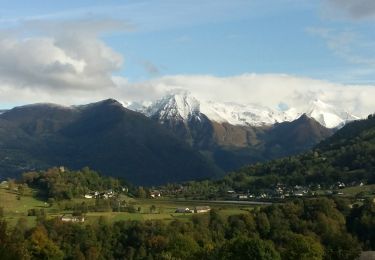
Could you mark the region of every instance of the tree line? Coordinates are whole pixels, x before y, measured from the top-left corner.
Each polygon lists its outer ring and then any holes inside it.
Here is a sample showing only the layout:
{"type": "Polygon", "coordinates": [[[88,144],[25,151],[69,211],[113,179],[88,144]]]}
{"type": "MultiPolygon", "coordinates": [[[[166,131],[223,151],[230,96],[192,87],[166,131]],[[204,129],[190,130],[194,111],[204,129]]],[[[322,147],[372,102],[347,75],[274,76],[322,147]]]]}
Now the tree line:
{"type": "Polygon", "coordinates": [[[367,201],[361,206],[351,209],[344,201],[334,201],[326,198],[297,200],[291,202],[259,208],[236,215],[224,216],[217,210],[213,209],[209,214],[195,215],[189,220],[175,220],[171,222],[159,221],[120,221],[112,223],[102,216],[96,224],[63,223],[58,218],[46,219],[40,215],[37,225],[31,229],[27,227],[25,219],[21,218],[14,227],[10,227],[4,219],[0,219],[0,259],[142,259],[296,259],[356,259],[362,250],[375,250],[375,225],[374,221],[375,207],[372,201],[367,201]]]}

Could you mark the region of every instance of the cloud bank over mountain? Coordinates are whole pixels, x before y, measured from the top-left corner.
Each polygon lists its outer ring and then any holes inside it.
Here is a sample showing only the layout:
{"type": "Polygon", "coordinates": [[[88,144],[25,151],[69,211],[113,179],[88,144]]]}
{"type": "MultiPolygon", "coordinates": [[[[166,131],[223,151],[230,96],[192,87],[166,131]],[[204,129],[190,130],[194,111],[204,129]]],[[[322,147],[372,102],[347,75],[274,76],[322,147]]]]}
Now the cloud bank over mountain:
{"type": "Polygon", "coordinates": [[[231,77],[218,77],[206,75],[180,75],[163,77],[140,83],[127,85],[124,89],[139,90],[138,96],[134,97],[139,99],[143,97],[147,99],[158,97],[173,89],[180,88],[188,90],[196,96],[202,99],[209,100],[226,102],[253,103],[268,106],[274,108],[281,106],[285,109],[285,105],[292,107],[302,108],[308,105],[311,100],[318,99],[334,105],[361,116],[364,116],[375,111],[375,107],[373,101],[373,95],[375,95],[375,89],[373,86],[359,85],[346,85],[307,78],[278,74],[245,74],[231,77]],[[146,94],[147,91],[152,94],[146,94]]]}
{"type": "Polygon", "coordinates": [[[35,21],[25,23],[14,28],[0,31],[0,102],[3,107],[38,102],[54,102],[64,104],[79,104],[109,98],[115,98],[121,101],[146,100],[151,101],[161,97],[171,90],[176,89],[185,89],[201,99],[224,102],[256,103],[274,108],[301,107],[306,106],[312,99],[318,99],[342,108],[349,112],[359,116],[364,116],[375,111],[375,105],[373,101],[375,94],[375,87],[371,85],[347,85],[292,75],[280,74],[256,74],[252,73],[223,77],[211,75],[180,75],[160,76],[138,82],[129,82],[127,78],[116,73],[126,65],[126,57],[116,51],[101,38],[102,34],[112,31],[127,31],[132,30],[132,26],[128,23],[104,19],[86,19],[74,21],[64,21],[47,23],[35,21]]]}

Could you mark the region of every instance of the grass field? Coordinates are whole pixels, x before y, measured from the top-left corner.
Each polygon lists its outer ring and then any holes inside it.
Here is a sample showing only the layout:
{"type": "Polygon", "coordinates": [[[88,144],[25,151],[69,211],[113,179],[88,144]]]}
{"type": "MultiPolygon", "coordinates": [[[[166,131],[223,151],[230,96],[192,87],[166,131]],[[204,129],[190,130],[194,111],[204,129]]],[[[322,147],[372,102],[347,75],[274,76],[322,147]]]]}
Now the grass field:
{"type": "MultiPolygon", "coordinates": [[[[207,201],[188,201],[177,199],[168,199],[164,198],[156,199],[133,199],[122,195],[121,199],[130,203],[137,209],[137,213],[119,212],[90,212],[85,215],[85,223],[94,223],[98,221],[100,217],[104,217],[107,221],[112,222],[123,220],[135,220],[139,221],[154,220],[161,220],[169,222],[175,219],[184,220],[190,219],[195,214],[191,213],[175,213],[177,208],[188,208],[192,209],[196,206],[206,205],[218,209],[221,215],[226,216],[244,213],[248,210],[252,210],[253,206],[244,204],[231,204],[219,202],[207,201]],[[150,210],[153,205],[155,209],[154,213],[150,210]]],[[[44,209],[48,218],[55,218],[67,213],[73,213],[70,211],[65,211],[58,208],[60,207],[56,204],[51,207],[44,201],[34,197],[35,191],[30,189],[25,192],[29,195],[19,196],[17,191],[8,189],[6,185],[0,185],[0,205],[4,210],[4,218],[12,225],[16,225],[19,218],[25,218],[29,226],[35,225],[36,221],[36,217],[32,216],[27,216],[29,209],[44,209]]],[[[96,200],[90,199],[82,199],[78,198],[68,202],[71,203],[80,203],[85,202],[88,204],[94,204],[96,200]]]]}
{"type": "Polygon", "coordinates": [[[0,190],[0,207],[4,207],[5,214],[23,214],[27,213],[27,210],[31,208],[46,208],[47,206],[45,202],[37,199],[32,196],[31,194],[27,196],[23,196],[19,197],[16,191],[12,191],[1,185],[0,190]]]}
{"type": "Polygon", "coordinates": [[[92,223],[98,220],[102,215],[108,222],[113,222],[121,220],[139,220],[137,221],[156,220],[171,221],[175,219],[186,220],[190,219],[195,213],[175,213],[177,208],[185,208],[194,209],[195,206],[203,205],[207,205],[213,208],[219,209],[220,214],[225,217],[231,215],[240,214],[253,209],[253,207],[248,205],[230,205],[223,203],[222,204],[213,202],[201,201],[186,201],[167,199],[144,199],[140,200],[133,200],[135,208],[141,207],[141,211],[136,213],[118,212],[90,212],[86,214],[87,223],[92,223]],[[153,204],[156,209],[155,213],[150,213],[150,209],[153,204]]]}
{"type": "Polygon", "coordinates": [[[328,191],[333,192],[332,195],[341,197],[352,198],[358,198],[357,196],[359,196],[359,198],[373,198],[375,197],[375,184],[371,184],[373,185],[367,185],[359,186],[359,185],[351,187],[347,187],[342,189],[331,191],[333,190],[319,190],[315,193],[320,196],[326,196],[328,191]]]}
{"type": "Polygon", "coordinates": [[[365,195],[369,195],[370,196],[375,194],[375,184],[371,185],[369,185],[357,186],[345,188],[341,190],[345,195],[350,196],[355,196],[358,194],[363,192],[365,195]]]}
{"type": "Polygon", "coordinates": [[[34,208],[42,208],[46,209],[48,205],[43,201],[37,199],[32,196],[33,193],[32,190],[27,191],[28,195],[19,197],[16,191],[9,190],[6,185],[0,185],[0,207],[2,207],[4,211],[4,216],[7,221],[12,225],[16,224],[19,218],[24,217],[26,220],[29,226],[35,225],[36,217],[31,216],[27,216],[28,210],[34,208]]]}

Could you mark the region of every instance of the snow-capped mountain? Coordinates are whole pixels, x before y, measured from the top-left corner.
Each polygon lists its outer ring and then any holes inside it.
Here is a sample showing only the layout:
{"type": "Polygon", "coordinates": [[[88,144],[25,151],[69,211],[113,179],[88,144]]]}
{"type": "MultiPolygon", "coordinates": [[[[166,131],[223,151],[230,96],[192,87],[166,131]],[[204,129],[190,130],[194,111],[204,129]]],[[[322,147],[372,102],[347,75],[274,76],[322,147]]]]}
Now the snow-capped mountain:
{"type": "Polygon", "coordinates": [[[251,104],[241,105],[243,104],[229,103],[205,102],[201,104],[201,112],[207,116],[211,120],[221,123],[228,123],[234,125],[246,125],[257,126],[270,125],[278,122],[289,121],[294,120],[289,114],[279,111],[268,108],[263,106],[251,104]]]}
{"type": "Polygon", "coordinates": [[[151,117],[156,115],[160,120],[177,119],[181,120],[186,121],[193,117],[199,117],[200,113],[200,102],[194,97],[187,92],[183,91],[179,91],[177,92],[173,92],[151,104],[150,106],[145,108],[143,111],[147,116],[151,117]]]}
{"type": "Polygon", "coordinates": [[[141,103],[131,102],[126,104],[127,108],[143,113],[150,117],[157,118],[162,122],[166,120],[178,120],[186,122],[194,118],[200,120],[203,115],[212,121],[220,123],[228,123],[232,125],[253,126],[263,126],[288,121],[292,121],[298,118],[303,114],[315,119],[322,125],[328,128],[342,127],[348,121],[359,119],[359,118],[345,111],[338,110],[333,106],[317,99],[311,102],[304,111],[296,108],[289,108],[284,111],[255,104],[239,104],[231,102],[218,102],[199,100],[193,96],[187,91],[181,90],[169,93],[164,97],[152,103],[141,103]]]}
{"type": "Polygon", "coordinates": [[[345,111],[341,111],[336,108],[332,105],[325,103],[317,98],[316,100],[312,101],[306,113],[309,117],[313,118],[317,121],[322,125],[328,128],[342,127],[344,125],[349,121],[358,120],[360,118],[349,113],[345,111]]]}
{"type": "Polygon", "coordinates": [[[127,108],[141,112],[150,117],[158,117],[161,121],[174,119],[177,120],[187,121],[193,118],[193,117],[199,120],[203,114],[210,120],[220,123],[228,123],[234,125],[248,125],[255,126],[270,125],[277,122],[290,121],[296,118],[293,112],[289,113],[273,110],[267,107],[251,104],[244,105],[231,102],[222,102],[224,103],[209,101],[199,100],[186,91],[176,91],[170,93],[164,97],[148,105],[149,106],[139,103],[129,103],[127,108]]]}

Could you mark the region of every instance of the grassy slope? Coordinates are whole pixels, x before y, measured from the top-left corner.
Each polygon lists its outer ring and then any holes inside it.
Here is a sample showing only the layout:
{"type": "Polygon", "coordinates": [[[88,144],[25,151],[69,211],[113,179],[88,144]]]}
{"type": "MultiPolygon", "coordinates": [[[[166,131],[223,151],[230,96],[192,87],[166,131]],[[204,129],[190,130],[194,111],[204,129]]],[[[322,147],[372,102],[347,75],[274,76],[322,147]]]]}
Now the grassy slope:
{"type": "Polygon", "coordinates": [[[367,185],[361,186],[349,187],[341,190],[345,195],[350,196],[354,196],[362,192],[363,192],[370,195],[375,194],[375,184],[371,185],[367,185]]]}
{"type": "Polygon", "coordinates": [[[27,214],[27,210],[31,208],[44,208],[46,207],[45,202],[37,199],[31,196],[22,196],[19,201],[17,198],[17,194],[15,191],[11,191],[3,187],[0,187],[0,206],[4,208],[5,214],[27,214]]]}
{"type": "Polygon", "coordinates": [[[21,197],[19,201],[17,198],[17,192],[8,190],[5,185],[0,185],[0,207],[4,207],[4,212],[5,218],[11,225],[15,225],[18,219],[25,216],[29,226],[35,225],[36,217],[28,217],[26,212],[30,209],[35,208],[46,208],[45,202],[37,199],[30,195],[21,197]]]}

